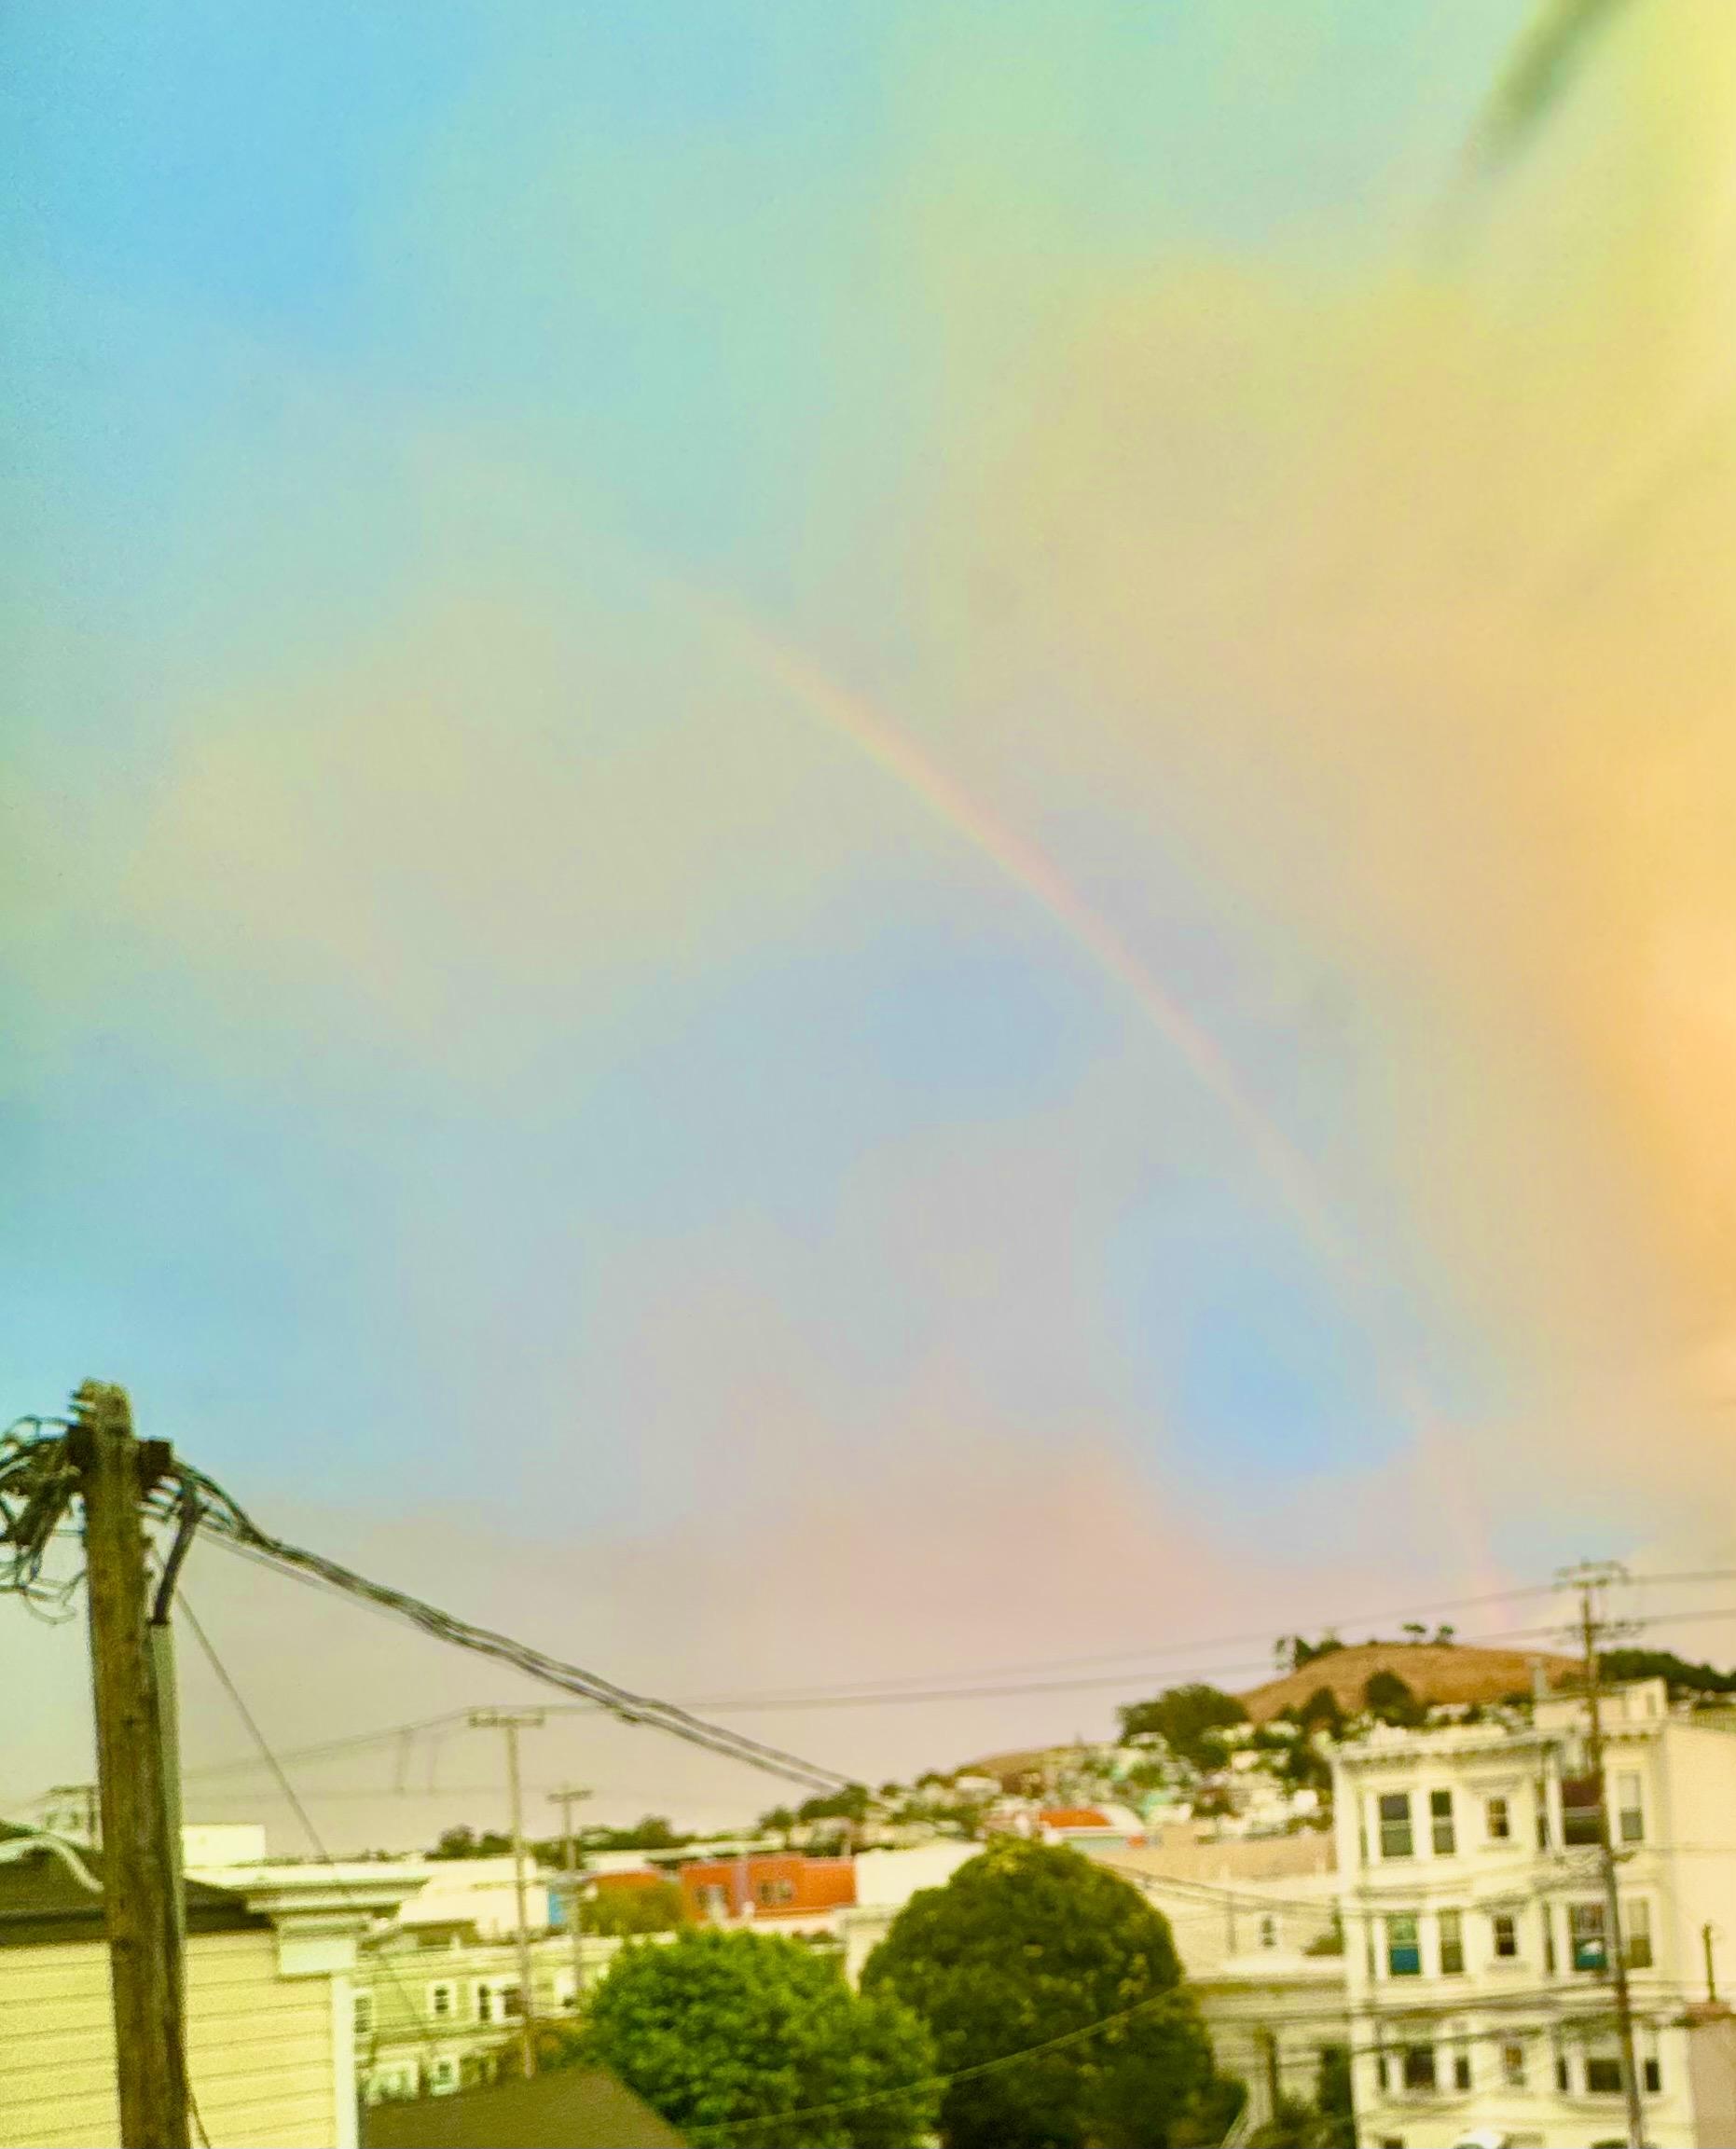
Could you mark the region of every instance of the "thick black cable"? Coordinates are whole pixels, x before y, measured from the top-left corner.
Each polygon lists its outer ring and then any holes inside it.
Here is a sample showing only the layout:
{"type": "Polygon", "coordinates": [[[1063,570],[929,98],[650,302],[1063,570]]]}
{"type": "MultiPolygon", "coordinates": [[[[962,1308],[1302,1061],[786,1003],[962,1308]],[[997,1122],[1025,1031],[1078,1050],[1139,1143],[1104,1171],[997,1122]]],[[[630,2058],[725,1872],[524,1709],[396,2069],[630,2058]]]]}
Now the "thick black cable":
{"type": "Polygon", "coordinates": [[[342,1564],[273,1536],[259,1528],[216,1482],[185,1465],[177,1467],[176,1481],[205,1502],[200,1526],[221,1542],[244,1549],[288,1572],[311,1578],[394,1615],[436,1639],[503,1662],[543,1683],[590,1701],[622,1721],[660,1729],[707,1750],[823,1793],[847,1788],[851,1779],[823,1766],[710,1723],[673,1704],[632,1692],[591,1672],[492,1631],[478,1627],[409,1594],[372,1581],[342,1564]]]}

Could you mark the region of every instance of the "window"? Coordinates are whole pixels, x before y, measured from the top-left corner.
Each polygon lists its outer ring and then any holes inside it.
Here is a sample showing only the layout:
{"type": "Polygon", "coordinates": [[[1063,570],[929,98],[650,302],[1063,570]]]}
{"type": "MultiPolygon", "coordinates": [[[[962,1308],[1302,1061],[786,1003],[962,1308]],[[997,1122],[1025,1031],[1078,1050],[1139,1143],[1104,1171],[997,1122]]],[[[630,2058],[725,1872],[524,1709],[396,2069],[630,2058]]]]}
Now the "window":
{"type": "Polygon", "coordinates": [[[1455,1851],[1455,1831],[1452,1793],[1450,1789],[1433,1790],[1429,1796],[1432,1845],[1435,1855],[1452,1855],[1455,1851]]]}
{"type": "Polygon", "coordinates": [[[1577,1903],[1569,1906],[1568,1914],[1571,1966],[1576,1973],[1600,1974],[1608,1966],[1604,1906],[1600,1903],[1577,1903]]]}
{"type": "Polygon", "coordinates": [[[1402,2047],[1402,2083],[1407,2091],[1433,2091],[1437,2086],[1436,2054],[1433,2045],[1414,2045],[1402,2047]]]}
{"type": "Polygon", "coordinates": [[[456,1988],[450,1982],[440,1982],[430,1985],[427,1993],[428,2015],[434,2019],[449,2019],[456,2014],[456,1988]]]}
{"type": "Polygon", "coordinates": [[[1375,2057],[1375,2072],[1379,2088],[1384,2093],[1389,2089],[1389,2078],[1387,2056],[1385,2050],[1377,2047],[1375,2057]]]}
{"type": "Polygon", "coordinates": [[[459,2088],[459,2062],[455,2058],[448,2056],[435,2059],[431,2064],[429,2072],[429,2087],[433,2094],[450,2094],[459,2088]]]}
{"type": "Polygon", "coordinates": [[[1649,1901],[1636,1900],[1624,1904],[1622,1910],[1626,1963],[1631,1969],[1650,1969],[1654,1963],[1649,1901]]]}
{"type": "Polygon", "coordinates": [[[1526,2085],[1526,2057],[1524,2046],[1518,2042],[1507,2042],[1501,2047],[1502,2078],[1505,2087],[1522,2090],[1526,2085]]]}
{"type": "Polygon", "coordinates": [[[1542,1922],[1545,1970],[1552,1976],[1556,1973],[1557,1966],[1554,1917],[1550,1906],[1545,1902],[1539,1905],[1539,1913],[1542,1922]]]}
{"type": "Polygon", "coordinates": [[[1380,1839],[1382,1856],[1386,1859],[1408,1858],[1413,1854],[1413,1847],[1410,1795],[1405,1793],[1381,1795],[1379,1801],[1380,1839]]]}
{"type": "Polygon", "coordinates": [[[1456,1910],[1441,1910],[1437,1918],[1440,1958],[1440,1974],[1445,1976],[1464,1974],[1465,1965],[1462,1922],[1462,1914],[1456,1910]]]}
{"type": "Polygon", "coordinates": [[[1620,2095],[1622,2090],[1621,2071],[1619,2059],[1601,2056],[1588,2056],[1585,2064],[1586,2088],[1587,2094],[1606,2095],[1620,2095]]]}
{"type": "Polygon", "coordinates": [[[1471,2087],[1471,2064],[1468,2053],[1460,2049],[1454,2054],[1453,2065],[1454,2088],[1467,2092],[1471,2087]]]}
{"type": "Polygon", "coordinates": [[[1550,1839],[1548,1786],[1546,1779],[1539,1779],[1536,1785],[1536,1829],[1537,1848],[1549,1850],[1550,1839]]]}
{"type": "Polygon", "coordinates": [[[1595,1847],[1601,1842],[1602,1783],[1599,1774],[1592,1773],[1572,1778],[1564,1778],[1561,1784],[1564,1844],[1568,1847],[1595,1847]]]}
{"type": "Polygon", "coordinates": [[[375,2026],[374,1995],[369,1992],[355,1992],[352,2004],[354,2033],[359,2036],[366,2036],[372,2033],[375,2026]]]}
{"type": "Polygon", "coordinates": [[[767,1880],[758,1883],[755,1890],[756,1899],[761,1906],[768,1907],[792,1903],[795,1895],[794,1882],[787,1878],[767,1880]]]}
{"type": "Polygon", "coordinates": [[[1640,1776],[1636,1773],[1623,1773],[1617,1778],[1618,1834],[1622,1843],[1636,1843],[1644,1840],[1644,1819],[1640,1776]]]}
{"type": "Polygon", "coordinates": [[[1515,1961],[1519,1955],[1519,1943],[1517,1915],[1510,1912],[1493,1913],[1491,1920],[1493,1955],[1498,1961],[1515,1961]]]}
{"type": "Polygon", "coordinates": [[[1271,1915],[1262,1915],[1259,1922],[1258,1939],[1261,1949],[1274,1949],[1277,1945],[1277,1922],[1275,1917],[1271,1915]]]}
{"type": "Polygon", "coordinates": [[[1558,2050],[1555,2057],[1555,2073],[1557,2087],[1562,2094],[1570,2093],[1570,2075],[1568,2059],[1564,2052],[1558,2050]]]}
{"type": "Polygon", "coordinates": [[[1489,1798],[1485,1803],[1485,1827],[1488,1839],[1505,1841],[1511,1839],[1511,1821],[1509,1799],[1505,1796],[1489,1798]]]}
{"type": "Polygon", "coordinates": [[[1645,2058],[1642,2067],[1644,2087],[1646,2092],[1652,2094],[1661,2094],[1661,2074],[1660,2059],[1656,2056],[1645,2058]]]}
{"type": "Polygon", "coordinates": [[[523,2012],[520,1988],[515,1980],[503,1980],[493,1983],[479,1983],[475,1989],[475,2018],[482,2024],[519,2019],[523,2012]]]}
{"type": "Polygon", "coordinates": [[[1389,1916],[1385,1922],[1387,1944],[1387,1967],[1389,1977],[1419,1976],[1422,1969],[1418,1921],[1414,1915],[1389,1916]]]}

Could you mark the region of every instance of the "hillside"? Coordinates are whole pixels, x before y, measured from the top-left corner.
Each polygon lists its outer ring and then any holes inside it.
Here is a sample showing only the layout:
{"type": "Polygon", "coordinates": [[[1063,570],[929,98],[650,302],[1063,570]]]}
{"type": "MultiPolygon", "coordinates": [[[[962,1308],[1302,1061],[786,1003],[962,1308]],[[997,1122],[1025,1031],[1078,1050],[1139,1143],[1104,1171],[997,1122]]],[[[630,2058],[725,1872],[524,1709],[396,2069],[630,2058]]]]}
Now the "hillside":
{"type": "Polygon", "coordinates": [[[1578,1671],[1577,1660],[1561,1656],[1456,1645],[1369,1643],[1336,1649],[1239,1696],[1255,1724],[1267,1722],[1286,1709],[1302,1706],[1319,1688],[1328,1688],[1346,1714],[1360,1708],[1366,1681],[1378,1671],[1393,1672],[1426,1703],[1485,1705],[1531,1689],[1533,1661],[1541,1660],[1551,1685],[1559,1685],[1578,1671]]]}

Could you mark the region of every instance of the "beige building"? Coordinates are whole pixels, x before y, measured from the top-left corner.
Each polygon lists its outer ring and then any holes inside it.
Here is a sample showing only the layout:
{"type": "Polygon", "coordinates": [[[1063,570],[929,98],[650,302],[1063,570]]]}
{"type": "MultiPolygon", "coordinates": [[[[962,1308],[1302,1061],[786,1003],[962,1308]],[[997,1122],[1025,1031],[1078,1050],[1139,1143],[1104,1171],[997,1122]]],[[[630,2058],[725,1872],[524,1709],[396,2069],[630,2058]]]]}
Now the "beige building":
{"type": "MultiPolygon", "coordinates": [[[[393,1908],[403,1890],[391,1882],[338,1894],[317,1871],[254,1891],[187,1883],[187,2056],[199,2125],[214,2149],[355,2149],[357,2112],[352,2058],[351,1977],[358,1935],[372,1914],[393,1908]]],[[[100,1884],[85,1853],[8,1829],[0,1835],[0,2149],[104,2149],[119,2141],[112,2004],[100,1884]]]]}

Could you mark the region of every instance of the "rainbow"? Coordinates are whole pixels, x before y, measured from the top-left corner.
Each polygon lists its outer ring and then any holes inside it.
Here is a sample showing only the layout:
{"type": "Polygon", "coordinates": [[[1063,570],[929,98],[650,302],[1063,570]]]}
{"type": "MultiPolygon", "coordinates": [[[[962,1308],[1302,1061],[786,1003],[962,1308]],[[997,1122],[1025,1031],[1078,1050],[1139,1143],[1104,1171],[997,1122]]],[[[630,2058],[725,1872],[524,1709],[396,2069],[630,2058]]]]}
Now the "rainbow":
{"type": "Polygon", "coordinates": [[[1374,1352],[1382,1389],[1416,1439],[1418,1458],[1442,1515],[1452,1519],[1464,1555],[1479,1576],[1492,1572],[1486,1536],[1451,1464],[1446,1428],[1421,1378],[1390,1349],[1383,1334],[1378,1297],[1360,1260],[1342,1231],[1311,1164],[1250,1092],[1219,1042],[1148,969],[1109,921],[1083,898],[1040,847],[992,816],[866,698],[836,679],[800,649],[710,592],[687,586],[682,592],[691,607],[811,714],[881,768],[893,781],[1040,905],[1099,971],[1132,1000],[1145,1020],[1212,1095],[1245,1139],[1303,1235],[1336,1282],[1338,1294],[1374,1352]]]}

